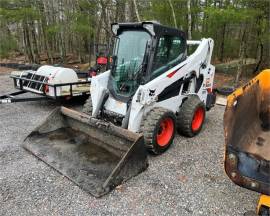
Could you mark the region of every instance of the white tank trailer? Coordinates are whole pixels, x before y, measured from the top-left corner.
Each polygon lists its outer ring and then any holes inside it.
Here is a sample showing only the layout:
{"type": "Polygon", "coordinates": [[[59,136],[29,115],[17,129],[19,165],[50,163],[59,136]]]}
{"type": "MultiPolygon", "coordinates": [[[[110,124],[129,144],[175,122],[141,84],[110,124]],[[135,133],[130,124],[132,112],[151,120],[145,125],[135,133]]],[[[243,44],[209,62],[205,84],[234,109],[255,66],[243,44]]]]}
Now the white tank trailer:
{"type": "MultiPolygon", "coordinates": [[[[16,92],[11,93],[0,96],[0,103],[7,103],[29,101],[52,98],[50,99],[64,99],[68,100],[76,96],[89,96],[90,92],[90,83],[91,81],[86,72],[83,77],[79,76],[77,72],[70,68],[50,66],[48,65],[44,65],[39,68],[35,72],[34,70],[18,71],[12,71],[10,77],[13,79],[15,88],[21,90],[16,92]],[[43,96],[41,97],[33,97],[21,98],[15,97],[21,94],[29,92],[43,96]]],[[[80,71],[80,76],[82,74],[80,71]]]]}

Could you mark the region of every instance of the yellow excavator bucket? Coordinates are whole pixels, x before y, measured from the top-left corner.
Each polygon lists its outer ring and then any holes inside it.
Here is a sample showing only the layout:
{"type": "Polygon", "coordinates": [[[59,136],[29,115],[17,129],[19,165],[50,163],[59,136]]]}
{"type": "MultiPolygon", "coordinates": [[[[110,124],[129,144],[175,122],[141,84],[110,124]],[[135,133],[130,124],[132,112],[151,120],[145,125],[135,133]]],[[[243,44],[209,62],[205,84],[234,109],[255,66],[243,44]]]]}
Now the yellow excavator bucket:
{"type": "Polygon", "coordinates": [[[225,153],[225,170],[227,174],[233,182],[241,186],[258,192],[263,194],[270,195],[270,70],[268,69],[263,71],[257,76],[245,85],[228,96],[227,101],[227,105],[224,116],[224,131],[226,148],[225,153]]]}
{"type": "Polygon", "coordinates": [[[270,196],[265,195],[261,195],[259,199],[259,200],[256,211],[258,215],[266,216],[270,214],[270,210],[269,212],[270,206],[270,196]]]}
{"type": "Polygon", "coordinates": [[[44,122],[28,135],[24,141],[23,146],[29,151],[46,163],[67,177],[84,190],[97,197],[104,195],[123,182],[145,170],[148,166],[147,153],[145,148],[143,136],[132,132],[109,123],[91,117],[82,113],[63,107],[54,109],[44,122]]]}

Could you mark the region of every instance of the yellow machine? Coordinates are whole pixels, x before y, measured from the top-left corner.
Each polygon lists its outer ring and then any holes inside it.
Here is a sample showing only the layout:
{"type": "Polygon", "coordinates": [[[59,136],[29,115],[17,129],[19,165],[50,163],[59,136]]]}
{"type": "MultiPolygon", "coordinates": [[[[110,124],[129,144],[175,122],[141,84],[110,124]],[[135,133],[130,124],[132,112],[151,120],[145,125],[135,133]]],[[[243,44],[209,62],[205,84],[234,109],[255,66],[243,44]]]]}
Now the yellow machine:
{"type": "Polygon", "coordinates": [[[268,69],[263,71],[257,76],[245,85],[228,96],[227,101],[227,105],[224,116],[224,130],[226,147],[225,154],[225,170],[230,179],[239,186],[258,192],[262,194],[258,203],[257,212],[260,215],[269,215],[270,203],[270,69],[268,69]]]}
{"type": "Polygon", "coordinates": [[[269,215],[270,201],[270,196],[265,195],[261,195],[258,203],[257,210],[257,214],[260,215],[269,215]]]}

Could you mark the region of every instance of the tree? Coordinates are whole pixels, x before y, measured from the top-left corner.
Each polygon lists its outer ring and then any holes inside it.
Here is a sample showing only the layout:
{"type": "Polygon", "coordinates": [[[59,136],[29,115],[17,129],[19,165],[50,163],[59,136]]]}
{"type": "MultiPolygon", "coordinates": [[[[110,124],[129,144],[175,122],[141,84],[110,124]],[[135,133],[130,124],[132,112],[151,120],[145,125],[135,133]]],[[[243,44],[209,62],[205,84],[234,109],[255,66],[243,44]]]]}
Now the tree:
{"type": "Polygon", "coordinates": [[[173,5],[171,1],[172,0],[168,0],[172,13],[173,17],[174,25],[175,28],[177,28],[177,23],[175,14],[173,5]]]}
{"type": "Polygon", "coordinates": [[[0,45],[0,57],[6,57],[15,52],[24,54],[29,62],[46,62],[50,63],[63,62],[69,62],[70,56],[76,56],[79,62],[91,62],[91,58],[94,54],[93,49],[95,43],[104,43],[109,44],[111,36],[110,24],[114,22],[134,22],[148,20],[156,20],[162,24],[175,27],[184,31],[189,39],[197,40],[203,37],[210,37],[214,39],[215,43],[213,57],[214,63],[238,59],[240,63],[235,73],[236,84],[241,77],[243,65],[246,58],[256,58],[256,64],[253,69],[254,74],[261,69],[270,66],[269,56],[270,50],[269,44],[270,14],[270,2],[266,0],[169,0],[165,1],[155,0],[57,0],[0,0],[0,34],[1,38],[0,45]]]}

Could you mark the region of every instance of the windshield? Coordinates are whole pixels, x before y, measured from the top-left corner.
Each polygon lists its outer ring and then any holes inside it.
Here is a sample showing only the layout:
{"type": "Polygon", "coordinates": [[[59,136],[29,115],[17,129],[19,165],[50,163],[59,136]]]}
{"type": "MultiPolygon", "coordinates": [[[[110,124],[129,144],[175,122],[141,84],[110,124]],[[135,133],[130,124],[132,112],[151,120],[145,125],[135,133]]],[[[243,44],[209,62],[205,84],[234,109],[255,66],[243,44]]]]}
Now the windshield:
{"type": "Polygon", "coordinates": [[[113,85],[115,92],[124,96],[129,96],[135,92],[139,84],[137,81],[137,78],[141,70],[147,42],[151,37],[148,33],[144,31],[140,31],[136,30],[137,31],[127,30],[129,31],[124,31],[119,35],[114,48],[114,56],[116,56],[114,64],[114,68],[112,72],[112,75],[114,83],[113,85]]]}

